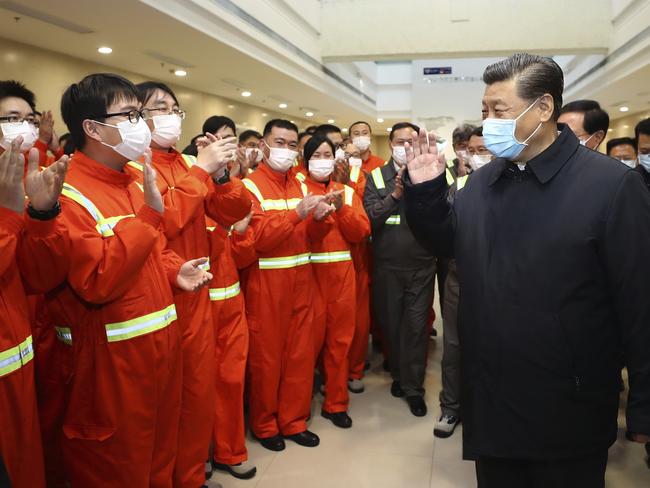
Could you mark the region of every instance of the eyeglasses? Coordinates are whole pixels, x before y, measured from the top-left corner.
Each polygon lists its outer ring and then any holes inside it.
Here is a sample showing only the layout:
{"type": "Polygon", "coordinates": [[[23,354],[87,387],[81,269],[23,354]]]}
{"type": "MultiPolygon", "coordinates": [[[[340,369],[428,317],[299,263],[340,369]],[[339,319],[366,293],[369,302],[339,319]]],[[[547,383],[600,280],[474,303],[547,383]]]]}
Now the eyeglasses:
{"type": "Polygon", "coordinates": [[[175,108],[170,110],[166,108],[157,108],[155,109],[143,109],[141,112],[142,116],[145,120],[149,120],[155,115],[178,115],[183,121],[187,113],[183,110],[175,108]]]}
{"type": "Polygon", "coordinates": [[[25,121],[37,127],[40,125],[36,118],[33,116],[22,117],[17,115],[6,116],[0,117],[0,122],[17,123],[21,123],[25,121]]]}
{"type": "Polygon", "coordinates": [[[129,121],[133,124],[135,124],[141,119],[139,118],[143,118],[143,110],[132,110],[128,111],[115,113],[106,113],[98,117],[104,119],[112,117],[121,116],[127,116],[129,121]]]}

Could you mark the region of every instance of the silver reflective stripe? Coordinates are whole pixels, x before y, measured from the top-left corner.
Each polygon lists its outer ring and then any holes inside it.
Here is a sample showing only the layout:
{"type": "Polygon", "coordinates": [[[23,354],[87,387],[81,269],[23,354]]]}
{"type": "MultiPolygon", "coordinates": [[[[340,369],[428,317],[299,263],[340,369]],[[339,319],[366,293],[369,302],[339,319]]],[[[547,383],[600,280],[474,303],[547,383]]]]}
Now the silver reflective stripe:
{"type": "Polygon", "coordinates": [[[62,342],[69,345],[72,345],[72,337],[71,330],[70,328],[62,327],[55,327],[57,338],[62,342]]]}
{"type": "Polygon", "coordinates": [[[233,285],[223,288],[213,288],[209,289],[211,301],[220,301],[230,299],[235,297],[240,294],[240,283],[238,282],[233,285]]]}
{"type": "Polygon", "coordinates": [[[310,263],[310,253],[307,253],[298,255],[273,258],[259,258],[259,269],[283,269],[292,268],[305,265],[310,263]]]}
{"type": "Polygon", "coordinates": [[[315,264],[330,263],[343,262],[347,261],[351,261],[351,255],[350,251],[334,251],[336,252],[312,253],[311,256],[311,262],[315,264]]]}
{"type": "Polygon", "coordinates": [[[32,336],[30,335],[20,344],[4,351],[0,352],[0,377],[4,376],[17,370],[24,366],[33,359],[34,355],[32,336]]]}
{"type": "Polygon", "coordinates": [[[386,224],[391,225],[400,225],[401,221],[401,219],[400,215],[390,215],[386,221],[386,224]]]}
{"type": "Polygon", "coordinates": [[[107,337],[109,342],[115,342],[130,339],[162,329],[166,327],[177,319],[175,305],[171,305],[162,310],[122,322],[109,324],[105,325],[107,337]]]}

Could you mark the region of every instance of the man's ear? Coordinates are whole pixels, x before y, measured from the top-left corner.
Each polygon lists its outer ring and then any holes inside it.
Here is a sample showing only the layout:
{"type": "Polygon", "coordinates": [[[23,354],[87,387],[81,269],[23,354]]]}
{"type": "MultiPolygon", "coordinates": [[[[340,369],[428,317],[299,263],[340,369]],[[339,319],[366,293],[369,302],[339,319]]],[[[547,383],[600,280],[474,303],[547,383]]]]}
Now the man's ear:
{"type": "Polygon", "coordinates": [[[102,138],[99,133],[98,128],[99,124],[94,121],[89,119],[85,119],[82,123],[82,128],[85,134],[89,137],[101,143],[102,138]]]}
{"type": "Polygon", "coordinates": [[[539,105],[541,110],[541,122],[547,122],[553,118],[554,106],[554,100],[551,94],[544,94],[540,99],[539,105]]]}

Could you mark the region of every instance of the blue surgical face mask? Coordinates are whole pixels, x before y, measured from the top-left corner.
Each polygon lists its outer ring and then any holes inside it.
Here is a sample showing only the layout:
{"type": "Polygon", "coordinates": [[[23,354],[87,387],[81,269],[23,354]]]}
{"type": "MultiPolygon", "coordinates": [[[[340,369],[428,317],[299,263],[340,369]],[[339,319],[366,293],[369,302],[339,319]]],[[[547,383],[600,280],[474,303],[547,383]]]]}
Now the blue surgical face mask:
{"type": "Polygon", "coordinates": [[[647,171],[650,172],[650,154],[639,154],[638,157],[639,164],[647,171]]]}
{"type": "Polygon", "coordinates": [[[518,141],[515,135],[517,120],[529,111],[540,99],[540,97],[530,105],[515,119],[499,119],[489,118],[484,120],[483,125],[483,134],[485,146],[490,152],[496,156],[511,160],[516,159],[527,146],[528,141],[532,138],[542,125],[541,122],[529,137],[522,142],[518,141]]]}

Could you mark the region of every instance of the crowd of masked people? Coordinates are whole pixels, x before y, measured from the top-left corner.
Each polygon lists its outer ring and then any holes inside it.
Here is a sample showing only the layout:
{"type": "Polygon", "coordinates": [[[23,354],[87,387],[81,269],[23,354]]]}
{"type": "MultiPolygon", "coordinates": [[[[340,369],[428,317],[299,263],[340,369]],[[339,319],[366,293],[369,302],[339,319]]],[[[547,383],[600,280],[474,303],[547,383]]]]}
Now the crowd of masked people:
{"type": "MultiPolygon", "coordinates": [[[[0,81],[0,298],[0,476],[16,487],[202,487],[214,468],[247,480],[257,474],[246,450],[246,426],[265,449],[283,451],[287,440],[309,448],[319,446],[319,436],[308,429],[313,394],[324,396],[321,415],[340,428],[351,428],[350,393],[363,394],[370,331],[384,354],[384,368],[392,375],[391,395],[404,398],[413,416],[425,416],[424,383],[436,278],[443,317],[443,341],[441,409],[433,434],[442,438],[451,436],[461,417],[460,351],[458,333],[459,283],[455,259],[437,258],[408,229],[403,201],[407,149],[420,128],[409,122],[396,123],[389,134],[391,151],[388,162],[371,152],[372,127],[362,120],[351,125],[345,134],[335,125],[313,126],[302,132],[289,120],[271,119],[260,133],[250,130],[238,134],[235,123],[224,115],[207,118],[200,133],[182,153],[176,149],[186,114],[173,91],[160,82],[134,84],[117,74],[93,74],[69,86],[62,95],[61,112],[69,133],[59,139],[51,111],[37,112],[34,94],[18,81],[0,81]]],[[[445,162],[450,201],[464,188],[473,173],[496,158],[486,146],[481,128],[463,124],[454,131],[451,140],[456,158],[445,162]]],[[[596,102],[583,100],[564,105],[558,122],[567,124],[585,147],[597,150],[607,135],[609,118],[596,102]]],[[[650,189],[650,121],[639,122],[632,136],[609,140],[606,153],[639,172],[650,189]]],[[[443,154],[447,141],[436,137],[437,153],[443,154]]]]}

